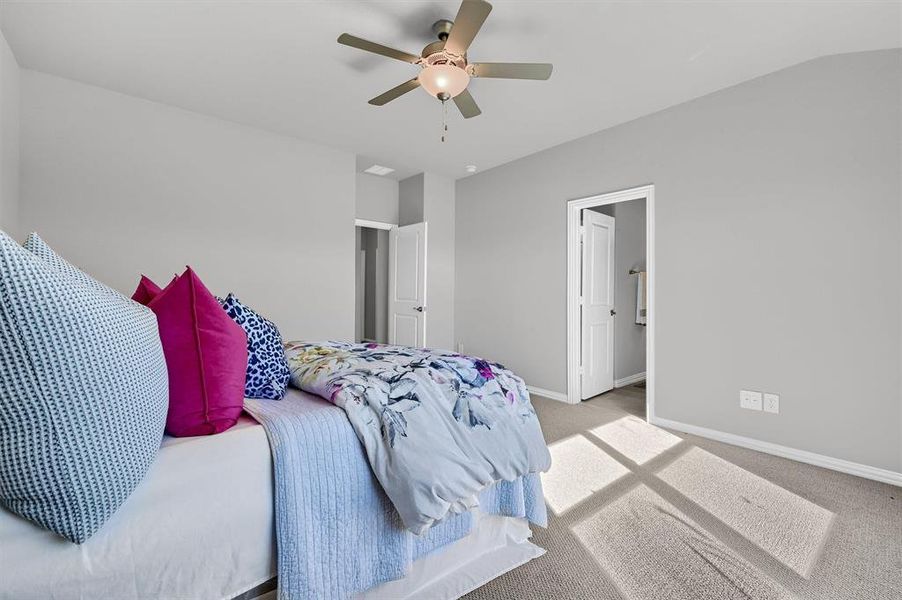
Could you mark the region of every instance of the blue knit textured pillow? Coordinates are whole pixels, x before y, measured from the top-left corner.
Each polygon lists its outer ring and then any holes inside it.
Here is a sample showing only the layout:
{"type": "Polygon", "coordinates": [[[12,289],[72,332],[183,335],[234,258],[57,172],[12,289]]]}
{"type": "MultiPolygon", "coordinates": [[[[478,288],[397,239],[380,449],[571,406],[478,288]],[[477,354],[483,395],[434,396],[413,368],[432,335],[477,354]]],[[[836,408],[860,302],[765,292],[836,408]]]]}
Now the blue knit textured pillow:
{"type": "Polygon", "coordinates": [[[119,298],[126,298],[123,294],[98,281],[57,254],[35,231],[29,234],[24,245],[25,249],[42,259],[57,271],[68,275],[79,282],[89,287],[115,296],[119,298]]]}
{"type": "Polygon", "coordinates": [[[0,231],[0,503],[13,512],[78,544],[88,539],[117,510],[143,478],[159,450],[168,406],[168,374],[154,314],[145,307],[82,279],[24,249],[0,231]]]}
{"type": "Polygon", "coordinates": [[[248,398],[280,400],[285,394],[290,376],[290,371],[285,357],[282,337],[277,327],[271,322],[240,302],[231,292],[221,303],[228,315],[246,331],[248,342],[248,364],[246,376],[245,395],[248,398]]]}

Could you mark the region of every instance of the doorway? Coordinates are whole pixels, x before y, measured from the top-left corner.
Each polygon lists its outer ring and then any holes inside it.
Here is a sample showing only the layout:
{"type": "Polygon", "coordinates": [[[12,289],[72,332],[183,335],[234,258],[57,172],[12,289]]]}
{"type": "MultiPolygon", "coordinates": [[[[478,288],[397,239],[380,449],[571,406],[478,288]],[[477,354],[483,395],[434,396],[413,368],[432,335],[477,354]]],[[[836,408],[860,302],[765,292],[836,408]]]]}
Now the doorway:
{"type": "Polygon", "coordinates": [[[654,186],[644,186],[637,188],[575,200],[568,202],[567,298],[568,402],[574,404],[614,388],[626,387],[645,380],[646,418],[653,417],[654,388],[654,186]]]}
{"type": "Polygon", "coordinates": [[[415,347],[426,347],[426,242],[427,224],[423,222],[402,226],[386,223],[357,219],[355,223],[356,241],[356,266],[355,341],[359,343],[377,343],[415,347]]]}
{"type": "Polygon", "coordinates": [[[390,229],[357,225],[355,229],[356,268],[355,342],[367,342],[388,343],[387,325],[388,321],[388,281],[389,259],[388,249],[390,229]]]}

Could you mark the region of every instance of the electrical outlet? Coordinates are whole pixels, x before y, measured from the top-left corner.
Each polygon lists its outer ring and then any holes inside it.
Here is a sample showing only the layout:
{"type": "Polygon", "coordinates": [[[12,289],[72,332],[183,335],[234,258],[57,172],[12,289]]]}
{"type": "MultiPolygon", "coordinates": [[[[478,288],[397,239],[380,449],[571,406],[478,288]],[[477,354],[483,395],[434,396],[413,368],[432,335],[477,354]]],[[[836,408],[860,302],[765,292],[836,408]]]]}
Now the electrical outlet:
{"type": "Polygon", "coordinates": [[[740,406],[745,409],[762,411],[762,393],[754,391],[740,390],[740,406]]]}
{"type": "Polygon", "coordinates": [[[779,413],[779,395],[771,393],[763,393],[763,411],[771,413],[779,413]]]}

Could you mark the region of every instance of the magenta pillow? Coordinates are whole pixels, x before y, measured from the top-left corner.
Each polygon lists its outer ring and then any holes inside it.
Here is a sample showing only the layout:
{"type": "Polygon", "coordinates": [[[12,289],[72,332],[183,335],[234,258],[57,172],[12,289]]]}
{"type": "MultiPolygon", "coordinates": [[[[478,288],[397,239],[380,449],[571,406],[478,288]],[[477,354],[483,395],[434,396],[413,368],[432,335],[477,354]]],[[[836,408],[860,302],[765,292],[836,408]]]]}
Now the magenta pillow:
{"type": "Polygon", "coordinates": [[[147,277],[142,275],[138,285],[131,299],[143,305],[147,305],[162,291],[160,287],[147,277]]]}
{"type": "Polygon", "coordinates": [[[242,410],[247,364],[247,338],[242,328],[231,319],[189,266],[186,271],[151,300],[148,306],[156,315],[169,375],[169,405],[165,432],[176,437],[214,434],[227,430],[235,424],[242,410]]]}

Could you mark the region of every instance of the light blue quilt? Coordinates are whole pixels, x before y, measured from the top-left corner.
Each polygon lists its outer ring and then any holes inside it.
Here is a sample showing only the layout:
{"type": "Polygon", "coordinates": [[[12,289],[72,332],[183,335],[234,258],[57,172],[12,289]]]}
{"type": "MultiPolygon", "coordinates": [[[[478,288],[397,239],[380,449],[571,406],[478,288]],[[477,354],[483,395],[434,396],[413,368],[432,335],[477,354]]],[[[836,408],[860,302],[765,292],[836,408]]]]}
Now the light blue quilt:
{"type": "MultiPolygon", "coordinates": [[[[245,408],[265,427],[272,449],[275,473],[275,505],[278,557],[279,595],[282,600],[349,598],[381,583],[403,577],[414,560],[464,537],[470,530],[473,520],[470,512],[450,516],[417,537],[404,527],[398,513],[374,476],[365,452],[344,410],[330,403],[290,389],[283,401],[246,400],[245,408]]],[[[526,518],[534,524],[546,526],[547,517],[539,475],[527,475],[489,486],[479,494],[480,509],[487,513],[526,518]]]]}

